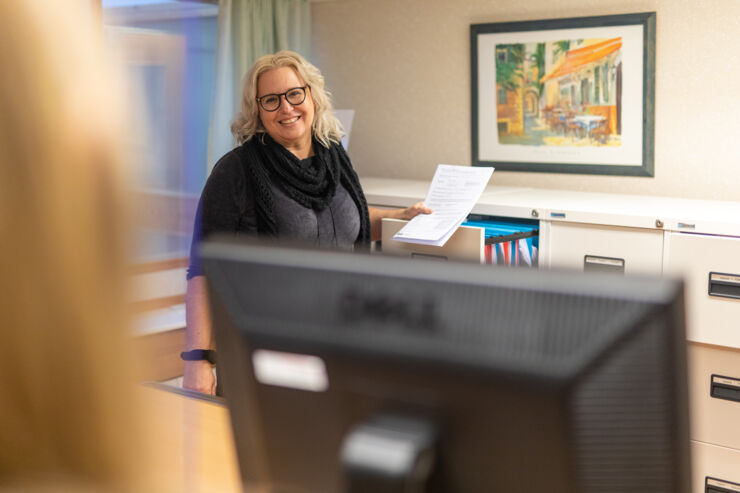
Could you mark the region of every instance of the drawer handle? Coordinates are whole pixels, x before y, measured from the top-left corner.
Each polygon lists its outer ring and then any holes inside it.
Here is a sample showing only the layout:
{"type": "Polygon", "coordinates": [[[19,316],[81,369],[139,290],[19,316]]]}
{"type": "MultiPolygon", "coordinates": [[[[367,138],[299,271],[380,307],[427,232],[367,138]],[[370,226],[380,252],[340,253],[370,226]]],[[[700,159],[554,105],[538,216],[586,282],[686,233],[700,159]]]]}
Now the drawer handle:
{"type": "Polygon", "coordinates": [[[740,493],[740,484],[714,478],[709,477],[705,477],[705,493],[740,493]]]}
{"type": "Polygon", "coordinates": [[[718,375],[711,375],[710,397],[740,402],[740,379],[718,375]]]}
{"type": "Polygon", "coordinates": [[[619,273],[623,274],[625,269],[625,260],[622,258],[615,258],[590,255],[584,255],[584,272],[598,272],[619,273]]]}
{"type": "Polygon", "coordinates": [[[708,279],[708,295],[713,296],[724,297],[736,299],[740,299],[740,275],[715,272],[709,272],[708,279]]]}

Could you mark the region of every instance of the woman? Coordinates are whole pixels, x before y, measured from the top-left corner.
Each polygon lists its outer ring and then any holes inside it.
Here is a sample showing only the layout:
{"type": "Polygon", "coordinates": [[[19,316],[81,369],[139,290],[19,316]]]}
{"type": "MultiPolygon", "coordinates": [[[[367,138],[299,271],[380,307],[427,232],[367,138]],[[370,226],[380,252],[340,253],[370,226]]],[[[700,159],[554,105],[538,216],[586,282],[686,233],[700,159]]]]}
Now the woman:
{"type": "Polygon", "coordinates": [[[108,66],[109,54],[104,52],[100,20],[90,0],[62,2],[0,1],[0,109],[0,270],[3,274],[0,291],[4,353],[0,361],[0,491],[140,491],[137,480],[143,475],[135,414],[133,365],[125,306],[125,243],[122,208],[120,136],[124,132],[122,88],[108,66]]]}
{"type": "MultiPolygon", "coordinates": [[[[193,245],[215,232],[265,236],[309,242],[315,245],[343,249],[368,248],[370,241],[380,238],[382,217],[407,219],[432,211],[420,202],[406,209],[388,210],[369,208],[348,156],[339,143],[342,135],[341,125],[334,115],[328,92],[324,88],[324,80],[318,69],[295,52],[283,51],[260,58],[249,71],[244,82],[241,110],[230,128],[240,145],[219,160],[206,183],[198,209],[193,245]]],[[[212,394],[215,390],[215,381],[208,358],[212,337],[205,284],[194,247],[192,248],[187,288],[187,324],[185,350],[184,387],[212,394]]]]}

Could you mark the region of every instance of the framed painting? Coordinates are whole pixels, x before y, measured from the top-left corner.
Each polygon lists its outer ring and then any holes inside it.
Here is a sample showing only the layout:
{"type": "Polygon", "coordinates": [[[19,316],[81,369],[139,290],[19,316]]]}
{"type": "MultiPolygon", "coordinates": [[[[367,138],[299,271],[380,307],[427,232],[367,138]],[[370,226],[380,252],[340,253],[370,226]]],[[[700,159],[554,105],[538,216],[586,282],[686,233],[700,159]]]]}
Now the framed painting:
{"type": "Polygon", "coordinates": [[[641,176],[654,176],[655,12],[619,15],[471,25],[472,137],[472,164],[476,166],[495,166],[497,170],[641,176]]]}

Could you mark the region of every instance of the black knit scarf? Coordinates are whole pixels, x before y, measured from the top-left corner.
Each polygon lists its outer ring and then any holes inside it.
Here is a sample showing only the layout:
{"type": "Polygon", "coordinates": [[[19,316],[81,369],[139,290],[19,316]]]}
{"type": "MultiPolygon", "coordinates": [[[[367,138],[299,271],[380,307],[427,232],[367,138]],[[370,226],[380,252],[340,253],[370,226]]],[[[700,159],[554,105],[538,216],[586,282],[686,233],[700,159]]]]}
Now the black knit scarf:
{"type": "Polygon", "coordinates": [[[367,203],[358,178],[344,149],[340,144],[333,143],[327,148],[314,139],[313,144],[315,155],[308,166],[267,134],[258,134],[243,145],[247,160],[247,166],[253,182],[258,229],[263,233],[274,236],[277,232],[274,201],[271,184],[281,189],[286,195],[305,207],[318,212],[326,208],[334,197],[338,183],[344,186],[356,205],[360,216],[360,229],[355,246],[361,248],[368,248],[370,240],[370,224],[367,203]]]}

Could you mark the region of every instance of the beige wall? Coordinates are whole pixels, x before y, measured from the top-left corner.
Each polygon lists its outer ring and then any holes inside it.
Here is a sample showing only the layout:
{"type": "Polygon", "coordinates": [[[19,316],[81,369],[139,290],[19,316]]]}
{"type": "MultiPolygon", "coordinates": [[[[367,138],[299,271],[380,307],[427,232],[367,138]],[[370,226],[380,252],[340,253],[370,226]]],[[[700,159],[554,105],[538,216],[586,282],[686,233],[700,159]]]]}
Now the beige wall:
{"type": "Polygon", "coordinates": [[[360,175],[430,180],[438,163],[471,164],[469,24],[480,23],[657,11],[655,178],[646,178],[496,171],[491,182],[498,185],[525,186],[740,201],[740,0],[339,0],[312,4],[312,61],[322,70],[337,107],[356,109],[349,152],[360,175]]]}

